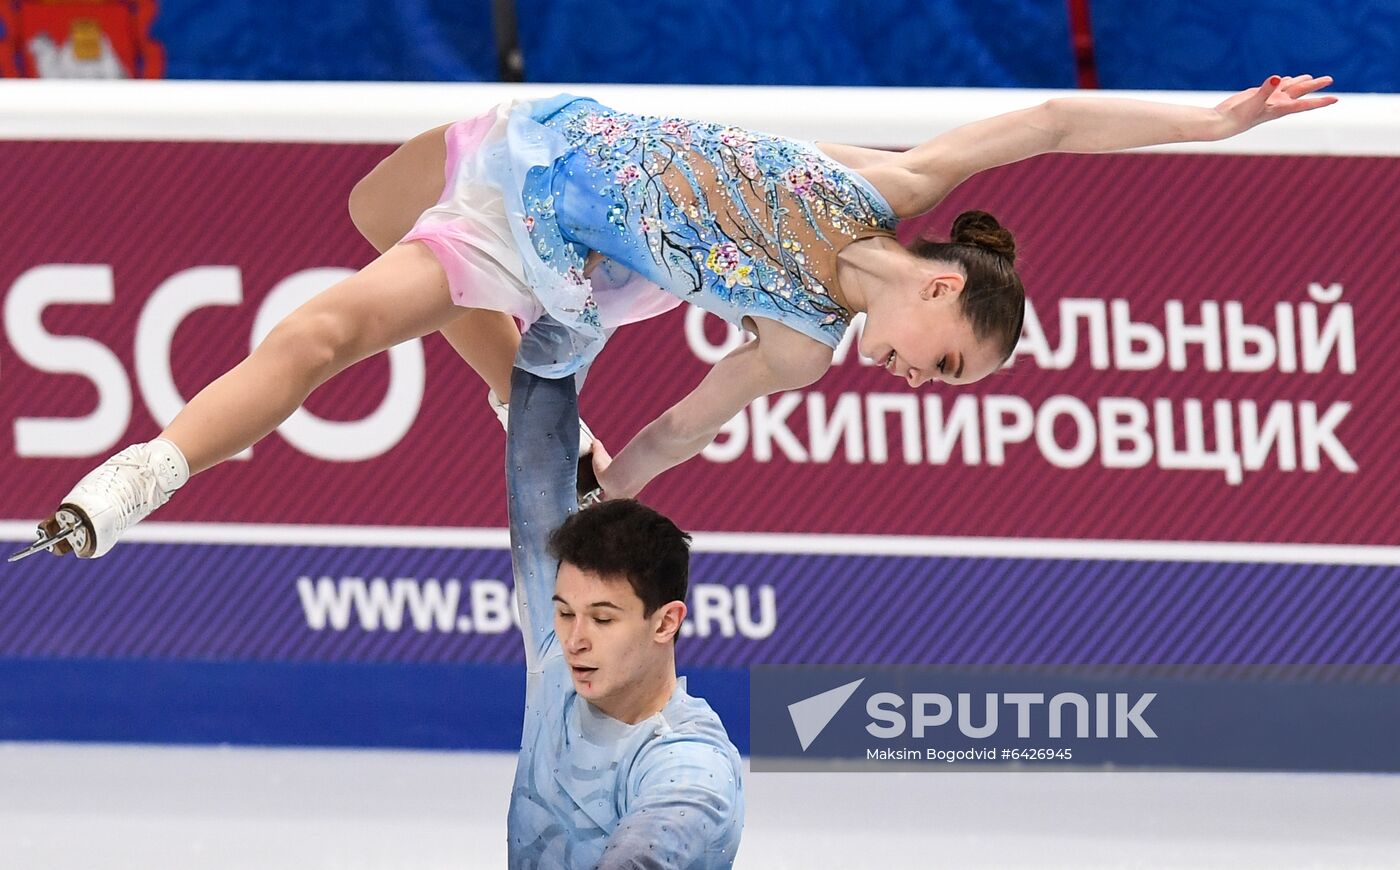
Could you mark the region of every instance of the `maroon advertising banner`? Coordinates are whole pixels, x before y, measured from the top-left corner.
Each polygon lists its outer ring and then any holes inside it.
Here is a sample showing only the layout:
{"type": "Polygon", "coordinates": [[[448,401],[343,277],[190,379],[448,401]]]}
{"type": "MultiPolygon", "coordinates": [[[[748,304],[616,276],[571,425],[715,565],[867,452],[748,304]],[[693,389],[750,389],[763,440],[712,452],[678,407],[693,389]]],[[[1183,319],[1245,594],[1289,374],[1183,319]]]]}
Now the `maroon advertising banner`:
{"type": "MultiPolygon", "coordinates": [[[[702,455],[656,480],[642,495],[688,530],[1393,545],[1399,543],[1400,343],[1400,262],[1393,245],[1400,161],[1386,158],[1132,154],[1108,156],[1051,155],[983,174],[960,187],[938,210],[903,225],[900,238],[943,231],[964,208],[988,209],[1015,232],[1033,309],[1012,367],[971,388],[909,388],[844,345],[829,373],[811,388],[756,401],[702,455]]],[[[189,396],[240,360],[281,314],[373,255],[345,212],[349,188],[389,150],[371,145],[147,142],[1,142],[0,287],[4,287],[5,338],[0,344],[0,452],[5,484],[0,520],[29,521],[48,513],[80,475],[125,443],[152,438],[189,396]]],[[[245,456],[199,476],[154,518],[162,521],[460,527],[504,526],[503,437],[479,381],[438,336],[358,364],[313,395],[305,410],[245,456]]],[[[591,374],[581,400],[586,419],[612,451],[691,388],[738,337],[715,319],[685,309],[618,331],[591,374]]]]}

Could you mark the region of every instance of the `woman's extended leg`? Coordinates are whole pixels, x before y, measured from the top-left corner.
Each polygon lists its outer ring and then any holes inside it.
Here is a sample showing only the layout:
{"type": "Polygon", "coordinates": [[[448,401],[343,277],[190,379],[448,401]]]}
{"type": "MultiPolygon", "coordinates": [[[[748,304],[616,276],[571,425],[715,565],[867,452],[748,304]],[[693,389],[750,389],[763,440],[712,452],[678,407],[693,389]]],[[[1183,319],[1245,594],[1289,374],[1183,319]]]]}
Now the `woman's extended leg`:
{"type": "Polygon", "coordinates": [[[461,311],[452,302],[442,268],[425,245],[414,243],[392,247],[360,271],[311,299],[278,324],[248,358],[199,392],[159,436],[177,446],[188,461],[190,474],[197,473],[237,453],[266,436],[302,404],[313,389],[347,366],[399,343],[438,330],[455,319],[461,311]]]}
{"type": "Polygon", "coordinates": [[[269,434],[304,402],[313,389],[351,364],[408,339],[441,329],[462,357],[504,396],[520,336],[509,315],[461,308],[453,303],[444,271],[434,255],[421,243],[397,245],[422,212],[436,203],[444,187],[446,126],[415,137],[390,155],[351,191],[351,215],[356,225],[382,255],[362,270],[318,295],[279,323],[247,359],[199,392],[156,439],[127,447],[82,478],[63,500],[60,509],[40,523],[41,542],[25,551],[76,552],[85,559],[106,554],[127,528],[161,506],[193,475],[235,454],[269,434]]]}
{"type": "Polygon", "coordinates": [[[82,478],[60,503],[60,509],[40,523],[40,540],[17,557],[46,548],[59,555],[74,551],[82,558],[97,558],[109,551],[128,528],[164,504],[191,476],[235,454],[267,435],[300,406],[317,386],[353,363],[402,342],[441,328],[457,316],[442,267],[424,244],[412,243],[393,247],[363,269],[314,297],[278,323],[247,359],[200,391],[157,439],[128,446],[82,478]]]}
{"type": "MultiPolygon", "coordinates": [[[[350,195],[349,208],[352,220],[363,236],[380,252],[387,251],[410,230],[421,213],[437,203],[443,191],[446,156],[445,135],[448,127],[442,126],[420,134],[399,147],[356,184],[350,195]]],[[[482,309],[460,308],[458,316],[441,328],[441,333],[469,366],[479,374],[501,401],[508,401],[511,371],[520,341],[520,334],[512,317],[501,312],[482,309]]]]}

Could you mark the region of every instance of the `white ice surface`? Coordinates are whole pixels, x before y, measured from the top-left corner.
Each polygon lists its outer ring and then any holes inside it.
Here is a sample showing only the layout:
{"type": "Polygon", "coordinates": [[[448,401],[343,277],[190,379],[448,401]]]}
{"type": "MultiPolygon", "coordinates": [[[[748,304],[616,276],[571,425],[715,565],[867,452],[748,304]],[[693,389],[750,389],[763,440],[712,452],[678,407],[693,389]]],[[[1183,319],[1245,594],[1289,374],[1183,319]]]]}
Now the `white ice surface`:
{"type": "MultiPolygon", "coordinates": [[[[1195,773],[842,773],[748,774],[748,819],[737,868],[1114,867],[1400,867],[1400,776],[1360,775],[1195,773]]],[[[0,866],[7,868],[118,868],[202,870],[213,868],[492,868],[505,866],[504,822],[515,756],[491,753],[132,746],[42,743],[0,743],[0,866]]]]}

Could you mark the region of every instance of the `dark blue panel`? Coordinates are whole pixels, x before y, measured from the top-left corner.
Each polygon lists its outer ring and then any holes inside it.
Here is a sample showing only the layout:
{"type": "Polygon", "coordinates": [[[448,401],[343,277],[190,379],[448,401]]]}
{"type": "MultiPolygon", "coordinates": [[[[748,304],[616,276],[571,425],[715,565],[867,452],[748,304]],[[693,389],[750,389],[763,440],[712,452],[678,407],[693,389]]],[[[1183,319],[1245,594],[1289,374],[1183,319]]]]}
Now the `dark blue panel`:
{"type": "Polygon", "coordinates": [[[599,4],[581,0],[518,0],[527,80],[545,82],[633,82],[715,84],[885,86],[1007,86],[1072,87],[1075,81],[1065,5],[1024,0],[986,0],[972,4],[941,0],[891,0],[879,3],[853,3],[835,0],[753,5],[737,0],[708,0],[702,3],[667,0],[644,4],[599,4]]]}
{"type": "Polygon", "coordinates": [[[999,750],[1056,752],[1041,763],[1048,769],[1104,765],[1217,769],[1369,771],[1400,771],[1400,748],[1392,737],[1400,714],[1400,696],[1392,684],[1368,682],[1308,682],[1221,678],[1204,679],[1134,673],[1109,677],[1066,670],[1049,673],[1011,673],[980,669],[897,667],[758,667],[752,677],[755,769],[765,768],[764,759],[865,761],[867,749],[912,750],[996,750],[990,758],[973,756],[971,767],[1008,762],[999,750]],[[807,747],[799,744],[788,706],[855,680],[862,682],[807,747]],[[879,692],[896,696],[881,705],[898,712],[899,718],[878,720],[881,726],[895,725],[882,735],[867,729],[876,719],[868,706],[879,692]],[[1071,707],[1052,718],[1049,701],[1062,693],[1081,698],[1086,709],[1082,732],[1071,707]],[[927,709],[929,727],[920,733],[913,728],[917,693],[930,693],[927,709]],[[1020,694],[1024,707],[1006,700],[1020,694]],[[936,721],[938,712],[948,713],[947,721],[936,721]],[[1051,737],[1054,719],[1062,730],[1051,737]],[[1124,714],[1136,710],[1135,722],[1124,714]]]}
{"type": "MultiPolygon", "coordinates": [[[[520,638],[509,619],[509,553],[503,549],[132,543],[95,562],[39,558],[8,567],[0,609],[0,693],[0,738],[513,749],[518,739],[523,686],[520,638]],[[441,613],[414,610],[430,588],[453,590],[441,613]],[[308,610],[314,587],[335,594],[338,604],[308,610]],[[367,610],[372,586],[385,606],[401,591],[398,608],[367,610]]],[[[693,560],[691,612],[677,652],[693,693],[712,702],[740,748],[748,746],[745,666],[773,662],[998,664],[1173,664],[1182,678],[1210,678],[1222,663],[1248,664],[1250,677],[1318,684],[1350,680],[1395,686],[1400,653],[1400,587],[1395,566],[1163,562],[704,552],[693,560]]]]}
{"type": "MultiPolygon", "coordinates": [[[[679,651],[681,667],[737,668],[759,662],[1094,663],[1242,663],[1302,667],[1321,664],[1400,665],[1400,568],[1390,566],[1028,559],[704,552],[694,556],[690,608],[679,651]]],[[[520,636],[510,623],[508,553],[503,549],[131,543],[96,561],[37,558],[6,568],[0,606],[0,654],[18,658],[72,658],[515,664],[523,659],[520,636]],[[442,609],[428,613],[427,589],[437,588],[442,609]]]]}
{"type": "Polygon", "coordinates": [[[293,4],[206,2],[199,0],[162,0],[151,33],[167,50],[167,78],[249,80],[351,80],[462,81],[497,80],[490,0],[339,0],[335,3],[293,4]]]}
{"type": "Polygon", "coordinates": [[[1400,90],[1400,5],[1392,0],[1237,0],[1228,4],[1204,4],[1181,0],[1144,3],[1127,0],[1096,0],[1091,7],[1100,80],[1105,88],[1194,89],[1237,90],[1256,85],[1270,74],[1332,74],[1341,91],[1371,92],[1400,90]]]}
{"type": "MultiPolygon", "coordinates": [[[[525,685],[523,665],[216,662],[75,659],[69,660],[0,659],[0,739],[205,744],[348,746],[513,751],[519,749],[525,685]]],[[[690,693],[705,698],[721,717],[740,752],[748,752],[748,672],[702,670],[686,671],[690,693]]]]}

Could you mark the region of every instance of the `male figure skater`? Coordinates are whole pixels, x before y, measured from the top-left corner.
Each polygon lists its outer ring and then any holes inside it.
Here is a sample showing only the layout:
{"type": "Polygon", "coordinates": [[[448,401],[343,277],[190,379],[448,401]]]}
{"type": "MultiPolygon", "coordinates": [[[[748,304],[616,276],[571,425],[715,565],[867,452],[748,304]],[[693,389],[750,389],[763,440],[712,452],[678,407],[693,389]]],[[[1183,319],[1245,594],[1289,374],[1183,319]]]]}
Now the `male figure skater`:
{"type": "Polygon", "coordinates": [[[666,518],[633,500],[615,500],[577,511],[578,412],[575,379],[549,380],[516,369],[512,376],[507,458],[511,553],[528,669],[523,739],[508,815],[510,868],[597,868],[608,870],[731,868],[740,837],[744,811],[740,758],[717,715],[703,700],[689,696],[675,672],[674,645],[686,608],[689,538],[666,518]]]}

